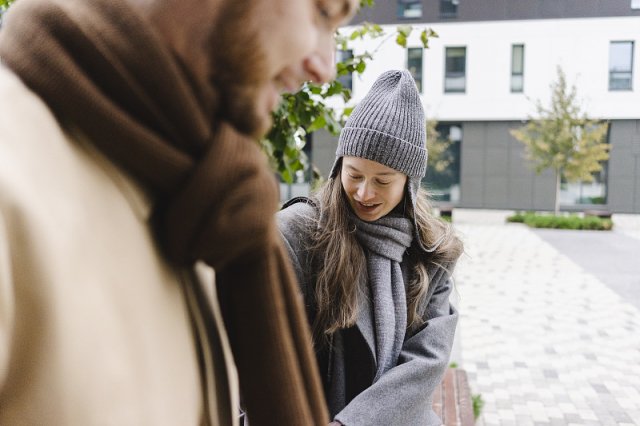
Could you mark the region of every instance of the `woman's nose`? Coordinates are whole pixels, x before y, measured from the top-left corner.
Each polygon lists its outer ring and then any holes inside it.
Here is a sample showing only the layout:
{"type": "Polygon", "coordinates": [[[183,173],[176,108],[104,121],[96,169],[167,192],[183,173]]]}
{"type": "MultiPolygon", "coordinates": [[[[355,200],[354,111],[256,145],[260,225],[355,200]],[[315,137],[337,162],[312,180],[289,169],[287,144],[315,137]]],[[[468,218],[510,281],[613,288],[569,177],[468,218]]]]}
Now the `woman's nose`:
{"type": "Polygon", "coordinates": [[[365,202],[374,198],[375,194],[370,185],[366,182],[365,182],[360,185],[359,186],[357,192],[358,197],[360,202],[365,202]]]}

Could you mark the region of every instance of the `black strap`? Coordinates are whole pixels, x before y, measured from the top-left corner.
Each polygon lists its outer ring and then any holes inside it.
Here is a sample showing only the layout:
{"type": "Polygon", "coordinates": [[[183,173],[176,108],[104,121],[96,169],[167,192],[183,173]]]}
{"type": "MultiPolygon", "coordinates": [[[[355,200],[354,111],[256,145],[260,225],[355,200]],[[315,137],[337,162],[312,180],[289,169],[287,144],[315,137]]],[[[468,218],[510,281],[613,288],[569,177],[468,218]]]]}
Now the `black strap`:
{"type": "Polygon", "coordinates": [[[311,198],[303,196],[298,196],[292,198],[286,202],[285,202],[281,208],[281,210],[282,210],[294,204],[301,202],[311,205],[312,207],[316,207],[316,204],[311,198]]]}

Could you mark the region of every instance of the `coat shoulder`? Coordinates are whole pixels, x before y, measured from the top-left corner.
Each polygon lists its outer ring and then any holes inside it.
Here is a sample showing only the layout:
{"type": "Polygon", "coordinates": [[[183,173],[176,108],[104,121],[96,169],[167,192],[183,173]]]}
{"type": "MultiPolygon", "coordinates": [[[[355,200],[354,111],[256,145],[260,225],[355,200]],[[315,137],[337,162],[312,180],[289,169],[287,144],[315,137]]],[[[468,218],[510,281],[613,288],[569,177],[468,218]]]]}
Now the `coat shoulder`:
{"type": "Polygon", "coordinates": [[[301,201],[288,205],[277,213],[277,223],[280,230],[286,240],[291,244],[302,248],[301,244],[306,242],[310,239],[313,232],[317,226],[318,210],[313,204],[301,201]]]}

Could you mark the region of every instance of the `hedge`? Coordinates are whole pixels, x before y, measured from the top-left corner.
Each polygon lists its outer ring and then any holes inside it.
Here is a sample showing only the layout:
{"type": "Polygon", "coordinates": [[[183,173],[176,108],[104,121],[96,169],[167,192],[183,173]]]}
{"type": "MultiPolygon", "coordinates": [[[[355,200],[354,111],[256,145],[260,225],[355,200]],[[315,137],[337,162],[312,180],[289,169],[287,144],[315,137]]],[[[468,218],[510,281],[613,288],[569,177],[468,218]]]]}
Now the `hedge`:
{"type": "Polygon", "coordinates": [[[506,218],[507,222],[518,223],[523,223],[531,227],[538,228],[564,229],[579,230],[610,230],[614,227],[611,219],[605,219],[593,216],[589,216],[581,217],[575,214],[569,215],[558,216],[547,214],[540,214],[532,212],[517,212],[513,215],[506,218]]]}

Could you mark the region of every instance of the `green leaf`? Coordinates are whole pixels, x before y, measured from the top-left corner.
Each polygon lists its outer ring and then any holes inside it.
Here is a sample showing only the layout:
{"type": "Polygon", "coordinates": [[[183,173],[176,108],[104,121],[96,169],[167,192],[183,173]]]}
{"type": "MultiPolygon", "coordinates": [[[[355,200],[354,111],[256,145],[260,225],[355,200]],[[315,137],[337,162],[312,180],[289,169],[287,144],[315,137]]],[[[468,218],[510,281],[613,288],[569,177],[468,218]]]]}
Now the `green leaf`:
{"type": "Polygon", "coordinates": [[[289,169],[285,168],[285,169],[280,171],[280,174],[282,178],[285,182],[289,184],[293,183],[293,177],[289,169]]]}
{"type": "Polygon", "coordinates": [[[327,91],[327,96],[333,96],[341,93],[343,89],[343,87],[342,83],[336,80],[329,87],[327,91]]]}
{"type": "Polygon", "coordinates": [[[308,128],[307,131],[310,133],[325,127],[326,123],[326,118],[322,115],[320,115],[316,117],[316,118],[308,128]]]}
{"type": "Polygon", "coordinates": [[[320,86],[315,85],[311,87],[310,86],[310,90],[312,94],[317,95],[321,94],[323,90],[324,89],[320,86]]]}
{"type": "Polygon", "coordinates": [[[396,43],[401,46],[406,48],[407,44],[406,36],[401,33],[398,33],[397,37],[396,35],[396,43]]]}
{"type": "Polygon", "coordinates": [[[421,32],[420,39],[424,48],[427,49],[429,48],[428,43],[429,43],[429,39],[427,35],[427,31],[425,30],[424,30],[421,32]]]}

